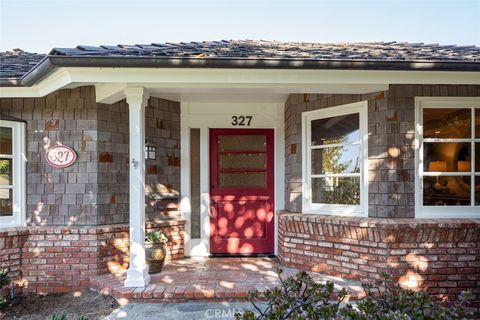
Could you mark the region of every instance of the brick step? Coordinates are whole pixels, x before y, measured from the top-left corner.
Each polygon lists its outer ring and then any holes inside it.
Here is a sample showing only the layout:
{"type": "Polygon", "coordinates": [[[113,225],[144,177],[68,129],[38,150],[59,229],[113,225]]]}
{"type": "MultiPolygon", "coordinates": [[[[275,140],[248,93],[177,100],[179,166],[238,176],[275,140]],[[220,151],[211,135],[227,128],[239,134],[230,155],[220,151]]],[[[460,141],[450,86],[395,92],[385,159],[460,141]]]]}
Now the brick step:
{"type": "MultiPolygon", "coordinates": [[[[192,259],[185,259],[167,262],[162,272],[151,276],[151,283],[146,288],[127,288],[123,287],[124,274],[120,275],[105,274],[91,278],[91,288],[96,291],[113,296],[121,303],[132,302],[184,302],[193,300],[206,301],[247,301],[248,292],[256,289],[261,292],[279,285],[279,281],[275,271],[279,267],[283,268],[285,277],[295,274],[298,270],[280,266],[276,259],[264,258],[211,258],[202,260],[192,259]]],[[[315,281],[321,282],[330,281],[334,282],[337,290],[344,288],[350,292],[346,302],[357,300],[365,296],[360,282],[337,278],[315,273],[310,273],[315,281]]]]}

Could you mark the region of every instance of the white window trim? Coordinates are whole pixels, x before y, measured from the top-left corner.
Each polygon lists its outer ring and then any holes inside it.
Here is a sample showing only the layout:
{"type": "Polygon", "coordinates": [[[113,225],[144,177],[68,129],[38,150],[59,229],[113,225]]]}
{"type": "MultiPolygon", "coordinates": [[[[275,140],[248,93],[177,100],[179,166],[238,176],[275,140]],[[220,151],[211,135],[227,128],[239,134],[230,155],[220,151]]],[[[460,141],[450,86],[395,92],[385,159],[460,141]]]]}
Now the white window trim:
{"type": "Polygon", "coordinates": [[[367,100],[359,102],[306,112],[302,112],[302,208],[302,212],[330,215],[368,217],[368,120],[367,116],[368,104],[367,100]],[[350,114],[359,112],[360,138],[360,205],[344,205],[322,204],[315,204],[311,202],[311,151],[310,147],[311,135],[311,121],[316,119],[332,117],[350,114]]]}
{"type": "Polygon", "coordinates": [[[25,225],[25,207],[26,209],[25,198],[26,191],[25,184],[25,166],[26,162],[25,149],[25,123],[13,121],[0,120],[0,126],[12,128],[13,160],[13,171],[12,175],[13,181],[13,216],[8,216],[0,217],[0,228],[5,227],[12,227],[25,225]]]}
{"type": "MultiPolygon", "coordinates": [[[[480,206],[423,206],[423,190],[422,186],[423,168],[423,108],[465,108],[480,107],[480,98],[476,97],[416,97],[415,100],[415,218],[480,218],[480,206]]],[[[475,158],[475,154],[472,149],[472,170],[474,170],[475,158]]],[[[473,126],[473,135],[475,138],[475,126],[473,126]]],[[[475,142],[480,142],[480,139],[474,139],[475,142]]]]}

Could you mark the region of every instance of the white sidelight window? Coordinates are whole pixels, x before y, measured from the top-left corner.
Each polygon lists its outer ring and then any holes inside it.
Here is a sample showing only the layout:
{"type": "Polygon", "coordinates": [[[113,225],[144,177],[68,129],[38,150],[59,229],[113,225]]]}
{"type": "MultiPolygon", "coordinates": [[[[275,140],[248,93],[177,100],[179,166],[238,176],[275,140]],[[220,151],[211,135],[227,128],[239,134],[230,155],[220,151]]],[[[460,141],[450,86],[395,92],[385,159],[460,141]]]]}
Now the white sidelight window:
{"type": "Polygon", "coordinates": [[[303,150],[302,154],[303,172],[303,211],[309,213],[355,216],[367,216],[368,203],[367,164],[368,159],[367,140],[367,101],[360,102],[302,113],[302,131],[303,150]]]}
{"type": "Polygon", "coordinates": [[[461,218],[480,217],[480,98],[442,98],[416,98],[416,170],[417,174],[416,189],[416,217],[461,218]]]}
{"type": "Polygon", "coordinates": [[[19,226],[24,223],[25,209],[25,166],[24,155],[25,125],[23,122],[0,120],[0,228],[5,227],[19,226]]]}

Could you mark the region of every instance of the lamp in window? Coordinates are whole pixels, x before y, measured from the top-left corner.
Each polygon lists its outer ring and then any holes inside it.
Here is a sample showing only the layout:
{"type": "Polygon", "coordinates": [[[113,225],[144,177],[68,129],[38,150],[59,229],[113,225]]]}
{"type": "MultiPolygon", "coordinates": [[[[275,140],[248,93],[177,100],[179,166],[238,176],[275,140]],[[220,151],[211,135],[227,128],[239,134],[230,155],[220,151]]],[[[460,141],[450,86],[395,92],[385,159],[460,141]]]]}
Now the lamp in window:
{"type": "Polygon", "coordinates": [[[469,161],[458,161],[457,164],[459,173],[460,172],[470,172],[471,170],[471,162],[469,161]]]}
{"type": "Polygon", "coordinates": [[[155,145],[147,141],[146,142],[144,148],[145,155],[145,159],[151,160],[156,159],[156,149],[159,148],[155,145]]]}
{"type": "MultiPolygon", "coordinates": [[[[447,165],[446,161],[434,161],[429,163],[429,171],[432,172],[446,172],[447,170],[447,165]]],[[[437,174],[436,179],[436,183],[434,184],[434,188],[438,190],[442,190],[446,188],[446,182],[445,185],[443,185],[441,184],[439,178],[440,178],[437,174]]]]}

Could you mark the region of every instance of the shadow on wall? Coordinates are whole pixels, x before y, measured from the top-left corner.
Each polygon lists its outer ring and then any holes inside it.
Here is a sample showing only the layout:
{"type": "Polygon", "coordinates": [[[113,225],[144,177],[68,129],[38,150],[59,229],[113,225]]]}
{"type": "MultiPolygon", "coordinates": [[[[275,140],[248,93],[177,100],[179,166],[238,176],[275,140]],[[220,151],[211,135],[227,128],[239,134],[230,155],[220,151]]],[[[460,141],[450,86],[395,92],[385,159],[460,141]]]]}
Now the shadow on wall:
{"type": "MultiPolygon", "coordinates": [[[[128,269],[130,260],[129,253],[130,246],[129,239],[129,235],[128,231],[115,232],[110,239],[105,239],[100,242],[100,262],[105,266],[99,269],[101,273],[110,273],[119,279],[125,274],[128,269]]],[[[146,228],[147,232],[157,229],[163,230],[167,234],[168,240],[166,247],[167,254],[166,256],[166,260],[172,260],[184,257],[183,256],[183,231],[177,226],[158,226],[158,224],[152,223],[147,223],[146,228]]]]}

